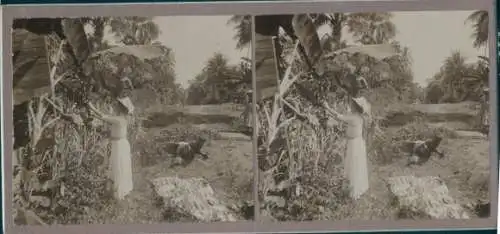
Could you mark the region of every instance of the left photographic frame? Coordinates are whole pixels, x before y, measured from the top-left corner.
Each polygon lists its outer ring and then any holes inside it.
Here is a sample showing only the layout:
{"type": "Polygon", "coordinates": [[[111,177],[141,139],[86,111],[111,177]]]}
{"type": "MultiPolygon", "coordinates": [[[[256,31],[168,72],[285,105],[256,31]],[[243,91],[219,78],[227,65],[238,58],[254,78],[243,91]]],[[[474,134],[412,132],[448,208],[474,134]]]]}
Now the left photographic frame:
{"type": "Polygon", "coordinates": [[[254,179],[253,172],[252,115],[251,16],[245,15],[188,16],[150,16],[54,18],[14,18],[12,26],[13,108],[12,207],[14,225],[45,225],[192,223],[233,222],[254,220],[253,194],[254,179]]]}

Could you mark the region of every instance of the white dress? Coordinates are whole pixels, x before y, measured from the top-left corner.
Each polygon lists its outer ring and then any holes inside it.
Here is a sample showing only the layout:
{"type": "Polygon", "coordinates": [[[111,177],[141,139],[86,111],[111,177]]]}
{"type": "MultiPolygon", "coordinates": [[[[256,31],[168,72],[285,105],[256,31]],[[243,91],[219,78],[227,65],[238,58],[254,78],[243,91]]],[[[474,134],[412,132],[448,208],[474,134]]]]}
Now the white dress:
{"type": "Polygon", "coordinates": [[[115,198],[122,199],[133,190],[132,169],[132,162],[131,158],[130,145],[127,139],[127,122],[125,118],[121,117],[110,117],[106,119],[111,125],[111,138],[110,136],[111,145],[110,168],[111,175],[110,175],[113,182],[113,187],[115,198]]]}
{"type": "Polygon", "coordinates": [[[349,186],[350,194],[353,199],[357,199],[368,190],[369,187],[366,142],[363,138],[363,118],[357,115],[344,116],[344,119],[347,123],[347,145],[344,160],[344,167],[345,175],[349,182],[349,186]]]}

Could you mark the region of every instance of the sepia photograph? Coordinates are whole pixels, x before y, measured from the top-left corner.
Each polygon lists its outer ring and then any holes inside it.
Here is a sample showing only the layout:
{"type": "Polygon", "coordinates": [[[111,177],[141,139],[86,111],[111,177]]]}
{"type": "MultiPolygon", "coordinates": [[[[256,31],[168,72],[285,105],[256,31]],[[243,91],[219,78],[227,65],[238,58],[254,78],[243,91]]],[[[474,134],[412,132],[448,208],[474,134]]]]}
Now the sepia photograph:
{"type": "Polygon", "coordinates": [[[13,101],[14,108],[13,119],[13,218],[16,225],[50,225],[190,223],[234,222],[254,219],[254,179],[252,89],[252,17],[244,15],[215,16],[97,17],[65,18],[14,18],[12,28],[13,101]]]}
{"type": "Polygon", "coordinates": [[[398,12],[367,12],[282,15],[255,15],[256,117],[259,196],[259,219],[263,222],[337,220],[429,220],[490,218],[489,184],[490,180],[489,132],[490,128],[489,92],[488,11],[404,11],[398,12]]]}

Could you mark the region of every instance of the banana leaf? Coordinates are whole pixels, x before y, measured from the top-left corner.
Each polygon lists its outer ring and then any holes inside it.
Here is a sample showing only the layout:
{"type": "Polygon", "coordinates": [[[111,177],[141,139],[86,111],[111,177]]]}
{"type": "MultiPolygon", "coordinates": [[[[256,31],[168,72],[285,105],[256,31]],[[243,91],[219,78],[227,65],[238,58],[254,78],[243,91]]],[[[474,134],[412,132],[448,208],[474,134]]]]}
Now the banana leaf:
{"type": "Polygon", "coordinates": [[[126,46],[116,46],[106,50],[100,51],[91,55],[91,58],[94,59],[106,54],[110,54],[119,55],[123,54],[130,55],[142,60],[158,58],[164,55],[161,45],[130,45],[126,46]]]}
{"type": "Polygon", "coordinates": [[[81,63],[87,59],[91,52],[91,48],[85,32],[84,26],[80,18],[65,18],[61,20],[61,24],[63,29],[64,34],[68,43],[71,47],[75,56],[79,63],[81,63]]]}
{"type": "MultiPolygon", "coordinates": [[[[50,91],[50,70],[48,60],[48,52],[46,46],[46,36],[35,34],[23,29],[17,29],[12,32],[13,58],[13,83],[14,103],[19,104],[38,96],[42,95],[50,91]]],[[[85,60],[91,52],[82,22],[78,19],[68,19],[61,20],[61,24],[68,43],[71,47],[76,58],[81,62],[85,60]]]]}
{"type": "Polygon", "coordinates": [[[304,47],[307,56],[312,65],[316,64],[322,54],[322,50],[320,40],[317,31],[316,27],[313,22],[312,18],[307,14],[299,14],[294,16],[292,20],[292,24],[295,34],[303,47],[304,47]]]}
{"type": "Polygon", "coordinates": [[[399,53],[396,48],[395,46],[388,44],[374,44],[376,45],[371,45],[353,46],[338,50],[332,52],[325,55],[325,57],[333,57],[338,54],[347,53],[352,55],[358,53],[365,54],[369,56],[377,59],[380,60],[394,56],[398,55],[399,53]]]}
{"type": "Polygon", "coordinates": [[[16,105],[31,99],[33,97],[41,95],[50,91],[50,84],[49,69],[46,46],[45,45],[45,37],[27,31],[22,29],[12,31],[13,71],[13,98],[16,105]]]}
{"type": "MultiPolygon", "coordinates": [[[[45,45],[45,37],[21,29],[13,31],[13,84],[14,103],[17,105],[31,99],[31,98],[40,96],[46,93],[50,92],[50,74],[46,48],[45,45]]],[[[113,55],[127,54],[143,60],[148,59],[155,58],[163,55],[161,48],[157,46],[145,46],[140,45],[136,46],[119,46],[90,55],[95,59],[101,55],[109,53],[113,55]]],[[[75,36],[71,43],[76,46],[76,50],[73,46],[77,58],[82,59],[86,57],[87,51],[81,36],[78,40],[75,36]]]]}

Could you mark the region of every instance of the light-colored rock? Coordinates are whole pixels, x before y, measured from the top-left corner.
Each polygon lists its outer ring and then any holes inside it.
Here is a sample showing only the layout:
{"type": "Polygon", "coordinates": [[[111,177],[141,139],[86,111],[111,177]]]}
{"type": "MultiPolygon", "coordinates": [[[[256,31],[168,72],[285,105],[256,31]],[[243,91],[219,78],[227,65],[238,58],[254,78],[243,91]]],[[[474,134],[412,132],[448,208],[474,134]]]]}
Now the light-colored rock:
{"type": "Polygon", "coordinates": [[[217,199],[215,194],[212,188],[206,180],[202,178],[189,178],[185,179],[177,177],[163,177],[154,179],[151,182],[157,194],[162,198],[164,209],[169,212],[169,215],[183,217],[187,217],[195,222],[221,222],[236,221],[236,215],[231,212],[224,203],[217,199]]]}
{"type": "Polygon", "coordinates": [[[458,204],[455,201],[449,194],[448,188],[440,178],[431,176],[424,177],[406,176],[391,177],[387,180],[389,189],[393,196],[394,204],[404,216],[411,218],[414,217],[436,219],[468,219],[470,218],[466,211],[458,204]]]}

